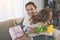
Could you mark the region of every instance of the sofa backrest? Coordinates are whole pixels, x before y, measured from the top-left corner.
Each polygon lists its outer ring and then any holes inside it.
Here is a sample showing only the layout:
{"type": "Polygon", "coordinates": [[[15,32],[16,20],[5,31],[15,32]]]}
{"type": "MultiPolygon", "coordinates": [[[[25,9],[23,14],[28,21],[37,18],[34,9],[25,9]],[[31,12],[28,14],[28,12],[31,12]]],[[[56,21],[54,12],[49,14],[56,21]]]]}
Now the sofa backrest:
{"type": "Polygon", "coordinates": [[[8,20],[4,22],[0,22],[0,40],[11,40],[11,38],[8,31],[10,27],[14,26],[14,20],[8,20]]]}
{"type": "Polygon", "coordinates": [[[25,18],[23,17],[21,18],[16,18],[15,21],[15,25],[22,23],[20,22],[25,18]]]}

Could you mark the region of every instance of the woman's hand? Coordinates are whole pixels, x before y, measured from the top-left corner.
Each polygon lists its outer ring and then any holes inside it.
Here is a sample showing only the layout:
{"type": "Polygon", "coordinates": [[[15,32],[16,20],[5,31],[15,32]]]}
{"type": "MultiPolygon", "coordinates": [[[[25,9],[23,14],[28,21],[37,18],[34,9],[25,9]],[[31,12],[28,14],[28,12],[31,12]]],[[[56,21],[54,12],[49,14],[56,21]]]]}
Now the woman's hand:
{"type": "Polygon", "coordinates": [[[27,30],[27,32],[32,33],[34,33],[34,28],[30,27],[28,27],[27,30]]]}

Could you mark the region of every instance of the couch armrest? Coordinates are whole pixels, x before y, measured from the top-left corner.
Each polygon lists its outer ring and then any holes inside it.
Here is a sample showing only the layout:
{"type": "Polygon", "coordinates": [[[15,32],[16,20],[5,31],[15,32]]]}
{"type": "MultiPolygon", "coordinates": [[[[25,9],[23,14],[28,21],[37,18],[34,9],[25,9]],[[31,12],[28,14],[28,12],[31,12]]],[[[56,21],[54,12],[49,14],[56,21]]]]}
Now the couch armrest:
{"type": "Polygon", "coordinates": [[[9,28],[14,26],[13,22],[14,24],[14,20],[10,19],[3,22],[0,22],[0,40],[11,40],[11,38],[8,31],[9,28]]]}

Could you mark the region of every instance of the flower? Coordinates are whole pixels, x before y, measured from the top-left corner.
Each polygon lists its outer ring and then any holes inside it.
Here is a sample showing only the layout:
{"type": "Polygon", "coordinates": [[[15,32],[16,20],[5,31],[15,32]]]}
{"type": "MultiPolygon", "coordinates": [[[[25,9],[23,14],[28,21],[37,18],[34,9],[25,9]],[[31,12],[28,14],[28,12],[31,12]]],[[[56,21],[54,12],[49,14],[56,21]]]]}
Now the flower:
{"type": "Polygon", "coordinates": [[[53,25],[51,24],[47,27],[47,31],[45,31],[49,34],[53,32],[53,25]]]}
{"type": "Polygon", "coordinates": [[[47,32],[49,34],[53,32],[53,25],[51,24],[47,25],[41,27],[39,26],[40,27],[35,27],[34,30],[35,33],[38,34],[42,32],[47,32]]]}

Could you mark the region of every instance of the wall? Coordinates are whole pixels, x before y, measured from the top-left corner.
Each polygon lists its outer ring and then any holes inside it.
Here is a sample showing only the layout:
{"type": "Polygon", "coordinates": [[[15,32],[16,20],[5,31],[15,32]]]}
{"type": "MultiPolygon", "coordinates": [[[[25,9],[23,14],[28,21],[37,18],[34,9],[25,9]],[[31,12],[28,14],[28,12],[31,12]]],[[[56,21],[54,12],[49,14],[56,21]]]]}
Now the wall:
{"type": "Polygon", "coordinates": [[[24,17],[25,11],[24,7],[26,2],[29,0],[0,0],[0,22],[5,21],[11,19],[19,18],[20,17],[24,17]]]}

